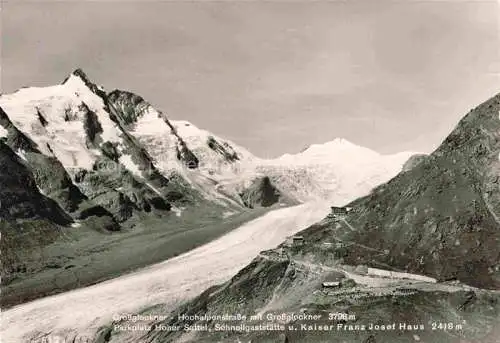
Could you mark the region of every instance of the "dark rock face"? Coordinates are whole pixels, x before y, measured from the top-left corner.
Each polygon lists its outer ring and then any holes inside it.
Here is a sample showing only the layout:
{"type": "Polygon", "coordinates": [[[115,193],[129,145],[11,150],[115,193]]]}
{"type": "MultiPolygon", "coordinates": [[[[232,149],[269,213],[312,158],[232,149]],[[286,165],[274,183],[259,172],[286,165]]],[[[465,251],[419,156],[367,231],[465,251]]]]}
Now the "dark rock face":
{"type": "Polygon", "coordinates": [[[111,216],[110,212],[103,208],[102,206],[95,205],[93,206],[86,206],[88,207],[82,206],[83,207],[79,209],[79,211],[76,216],[77,219],[83,220],[93,216],[96,217],[104,217],[106,216],[111,217],[111,216]]]}
{"type": "Polygon", "coordinates": [[[114,90],[108,94],[107,98],[109,103],[113,105],[122,122],[126,125],[130,125],[135,123],[139,117],[143,115],[144,111],[148,109],[150,105],[140,96],[130,92],[119,90],[114,90]]]}
{"type": "MultiPolygon", "coordinates": [[[[0,269],[2,274],[2,296],[0,300],[0,305],[4,308],[9,302],[8,297],[5,296],[5,287],[13,280],[20,276],[25,275],[33,269],[33,265],[29,262],[25,260],[30,251],[40,251],[46,246],[57,240],[61,235],[61,231],[65,229],[53,222],[54,215],[46,215],[46,213],[42,213],[35,217],[29,214],[30,219],[24,218],[14,220],[6,218],[0,213],[0,231],[2,235],[0,242],[0,248],[2,252],[2,261],[0,269]]],[[[26,217],[26,211],[21,217],[26,217]]],[[[25,299],[15,299],[19,302],[25,299]]],[[[24,211],[27,210],[25,205],[24,211]]],[[[13,205],[18,207],[18,204],[13,205]]]]}
{"type": "Polygon", "coordinates": [[[87,147],[98,145],[97,139],[99,134],[103,132],[102,126],[101,125],[96,114],[92,111],[89,108],[83,101],[79,109],[83,112],[84,116],[84,129],[87,136],[87,147]]]}
{"type": "Polygon", "coordinates": [[[57,224],[66,225],[73,221],[54,201],[44,196],[39,192],[34,178],[31,173],[17,156],[7,145],[0,141],[0,217],[2,220],[31,219],[44,219],[57,224]]]}
{"type": "Polygon", "coordinates": [[[222,144],[217,141],[214,137],[210,136],[207,141],[207,144],[211,149],[215,151],[221,155],[229,162],[233,162],[240,159],[238,155],[230,145],[226,142],[222,143],[222,144]]]}
{"type": "Polygon", "coordinates": [[[188,206],[196,204],[197,202],[201,202],[205,201],[198,191],[192,188],[190,184],[182,176],[177,173],[173,173],[169,175],[169,182],[165,189],[165,197],[168,202],[181,206],[188,206]]]}
{"type": "Polygon", "coordinates": [[[101,150],[106,157],[115,162],[118,162],[120,155],[116,147],[116,145],[108,141],[101,145],[101,150]]]}
{"type": "Polygon", "coordinates": [[[37,109],[37,115],[38,119],[41,124],[41,125],[45,127],[48,123],[47,121],[42,114],[40,110],[41,109],[37,109]]]}
{"type": "Polygon", "coordinates": [[[177,159],[182,162],[190,169],[194,169],[198,168],[199,164],[199,161],[195,154],[191,151],[183,141],[180,141],[180,144],[176,147],[177,149],[177,159]]]}
{"type": "Polygon", "coordinates": [[[150,198],[149,198],[146,205],[144,206],[151,206],[156,209],[159,210],[169,211],[172,207],[171,204],[166,201],[162,198],[158,196],[154,196],[150,198]]]}
{"type": "Polygon", "coordinates": [[[37,153],[26,153],[25,156],[35,178],[36,184],[42,189],[45,194],[59,203],[61,207],[70,213],[76,211],[82,202],[86,201],[87,197],[73,184],[70,177],[60,162],[56,158],[37,153]]]}
{"type": "Polygon", "coordinates": [[[134,211],[140,209],[139,202],[144,199],[137,197],[131,199],[127,194],[133,194],[137,183],[127,170],[119,168],[118,164],[109,160],[99,162],[101,167],[91,171],[80,171],[75,174],[75,179],[79,188],[91,201],[107,210],[117,221],[122,222],[128,219],[133,215],[134,211]],[[101,168],[105,162],[106,168],[101,168]]]}
{"type": "MultiPolygon", "coordinates": [[[[78,188],[87,196],[90,201],[99,206],[92,210],[101,213],[103,209],[111,214],[116,221],[123,222],[131,218],[134,214],[142,211],[146,212],[150,212],[154,209],[160,211],[169,211],[171,207],[169,196],[173,184],[167,181],[163,176],[158,173],[150,174],[145,173],[145,177],[148,183],[144,183],[135,176],[128,170],[120,166],[120,164],[105,157],[94,163],[94,170],[75,170],[73,177],[78,188]]],[[[177,196],[181,199],[185,197],[182,193],[177,196]]],[[[80,218],[85,214],[79,213],[80,218]]]]}
{"type": "Polygon", "coordinates": [[[270,178],[266,176],[261,178],[254,180],[252,184],[240,194],[241,199],[246,207],[253,208],[257,206],[268,207],[279,202],[281,194],[279,190],[271,183],[270,178]]]}

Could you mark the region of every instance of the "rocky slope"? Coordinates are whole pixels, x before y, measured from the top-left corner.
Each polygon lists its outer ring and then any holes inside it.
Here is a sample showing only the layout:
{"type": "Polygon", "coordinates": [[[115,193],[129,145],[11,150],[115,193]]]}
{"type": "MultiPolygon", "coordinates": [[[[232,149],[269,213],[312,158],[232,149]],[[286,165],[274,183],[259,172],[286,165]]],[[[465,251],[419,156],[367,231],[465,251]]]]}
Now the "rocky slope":
{"type": "Polygon", "coordinates": [[[268,207],[273,205],[283,200],[282,195],[278,189],[273,185],[269,177],[265,176],[267,177],[258,178],[253,181],[240,195],[246,207],[254,208],[256,206],[268,207]]]}
{"type": "Polygon", "coordinates": [[[415,154],[408,159],[403,166],[402,171],[408,171],[412,169],[419,164],[424,161],[427,156],[428,155],[422,154],[415,154]]]}
{"type": "Polygon", "coordinates": [[[22,159],[13,152],[1,139],[0,142],[0,226],[2,237],[0,245],[2,252],[2,280],[5,285],[15,274],[24,272],[26,267],[23,262],[22,253],[23,248],[34,249],[54,241],[60,233],[60,226],[70,225],[73,221],[56,202],[42,194],[36,184],[34,176],[24,163],[22,159]]]}
{"type": "Polygon", "coordinates": [[[70,224],[72,220],[57,204],[57,203],[43,195],[38,188],[33,175],[23,162],[4,142],[0,140],[0,189],[2,190],[0,194],[0,215],[3,220],[10,221],[36,219],[46,220],[55,224],[64,225],[70,224]]]}
{"type": "MultiPolygon", "coordinates": [[[[444,283],[436,284],[415,281],[363,276],[345,266],[334,269],[310,265],[299,260],[270,258],[264,253],[236,275],[226,284],[208,289],[191,302],[181,306],[164,321],[153,321],[136,342],[259,342],[316,342],[320,343],[337,342],[356,343],[360,342],[385,343],[427,342],[432,343],[497,342],[500,311],[500,293],[444,283]],[[332,280],[332,274],[341,281],[339,286],[330,288],[323,285],[326,280],[332,280]],[[246,319],[217,319],[223,314],[246,316],[246,319]],[[200,321],[197,317],[214,318],[200,321]],[[161,330],[167,326],[170,330],[161,330]]],[[[153,309],[144,313],[156,313],[153,309]]],[[[128,341],[122,336],[123,343],[128,341]]]]}
{"type": "Polygon", "coordinates": [[[347,229],[344,223],[325,222],[304,232],[309,243],[302,253],[306,254],[325,241],[333,232],[337,238],[352,245],[342,253],[344,260],[350,263],[364,263],[375,266],[391,266],[395,268],[432,276],[440,280],[456,279],[478,287],[500,288],[500,223],[497,212],[500,199],[500,191],[498,181],[500,143],[500,96],[495,96],[467,114],[436,151],[412,169],[399,175],[387,183],[378,187],[369,195],[350,204],[353,209],[345,218],[354,230],[347,229]]]}
{"type": "Polygon", "coordinates": [[[430,285],[401,281],[388,284],[387,280],[375,279],[375,281],[386,281],[384,286],[374,286],[356,282],[350,279],[337,288],[328,289],[321,285],[321,280],[327,277],[326,273],[317,275],[312,271],[282,262],[257,259],[225,285],[208,289],[192,302],[179,308],[167,321],[152,323],[150,327],[137,342],[256,342],[260,343],[295,342],[400,343],[414,342],[445,343],[488,343],[497,342],[500,310],[500,294],[448,284],[430,285]],[[219,316],[223,314],[239,314],[247,318],[243,320],[212,319],[207,321],[194,319],[202,317],[219,316]],[[254,292],[257,285],[262,291],[254,292]],[[163,331],[164,327],[177,328],[163,331]]]}
{"type": "Polygon", "coordinates": [[[168,320],[155,322],[143,335],[143,342],[232,342],[236,340],[256,342],[409,342],[413,341],[436,342],[497,342],[500,334],[496,329],[500,323],[500,224],[497,211],[500,195],[498,185],[500,146],[500,94],[469,112],[435,152],[362,197],[337,210],[323,220],[298,233],[296,241],[283,243],[278,248],[263,252],[227,283],[207,290],[196,299],[179,308],[168,320]],[[258,315],[254,319],[227,321],[177,317],[181,314],[191,316],[227,314],[258,315]],[[318,314],[322,317],[312,320],[268,318],[272,313],[318,314]],[[240,325],[283,325],[283,329],[255,330],[240,325]],[[181,329],[168,331],[155,329],[157,324],[174,326],[181,329]],[[345,313],[353,316],[328,319],[329,313],[345,313]],[[182,328],[206,324],[205,330],[186,330],[182,328]],[[232,324],[236,327],[219,329],[232,324]]]}

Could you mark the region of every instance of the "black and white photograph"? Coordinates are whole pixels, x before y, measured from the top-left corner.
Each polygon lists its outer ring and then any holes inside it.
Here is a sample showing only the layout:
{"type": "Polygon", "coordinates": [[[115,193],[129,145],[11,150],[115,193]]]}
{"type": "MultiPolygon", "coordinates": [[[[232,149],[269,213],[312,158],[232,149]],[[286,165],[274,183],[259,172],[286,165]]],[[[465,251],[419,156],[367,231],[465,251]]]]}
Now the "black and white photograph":
{"type": "Polygon", "coordinates": [[[0,235],[1,285],[0,343],[500,343],[500,0],[2,0],[0,4],[0,235]]]}

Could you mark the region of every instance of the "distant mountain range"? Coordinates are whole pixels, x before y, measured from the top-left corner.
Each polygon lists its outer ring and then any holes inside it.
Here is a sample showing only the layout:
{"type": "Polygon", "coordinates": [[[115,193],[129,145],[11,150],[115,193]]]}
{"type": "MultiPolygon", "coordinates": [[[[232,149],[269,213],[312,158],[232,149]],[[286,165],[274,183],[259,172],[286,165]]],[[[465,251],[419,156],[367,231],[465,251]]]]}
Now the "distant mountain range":
{"type": "MultiPolygon", "coordinates": [[[[182,120],[173,120],[136,94],[119,90],[108,92],[88,78],[82,70],[76,69],[60,85],[23,88],[13,93],[0,95],[0,172],[0,223],[3,235],[2,250],[6,251],[3,265],[4,285],[31,277],[52,263],[34,268],[27,260],[35,259],[33,252],[58,243],[68,233],[78,236],[93,235],[89,230],[103,234],[130,230],[151,220],[167,227],[173,216],[183,218],[184,212],[203,213],[213,221],[222,220],[232,213],[241,213],[251,209],[290,205],[310,201],[326,201],[341,204],[367,194],[371,189],[395,176],[413,153],[406,152],[393,155],[383,155],[341,139],[315,145],[296,155],[284,155],[275,159],[260,159],[240,146],[182,120]]],[[[54,253],[57,260],[66,260],[66,256],[54,253]]],[[[45,285],[47,292],[54,287],[45,285]]],[[[54,268],[63,268],[58,262],[54,268]]],[[[23,297],[13,302],[23,302],[23,297]]]]}

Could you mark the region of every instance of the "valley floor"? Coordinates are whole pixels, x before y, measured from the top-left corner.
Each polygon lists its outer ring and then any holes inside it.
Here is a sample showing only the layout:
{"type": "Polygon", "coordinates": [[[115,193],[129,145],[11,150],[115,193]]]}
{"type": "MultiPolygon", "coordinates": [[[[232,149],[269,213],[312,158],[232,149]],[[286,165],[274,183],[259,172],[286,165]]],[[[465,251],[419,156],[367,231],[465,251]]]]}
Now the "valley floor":
{"type": "Polygon", "coordinates": [[[92,337],[100,327],[109,323],[116,314],[132,314],[156,304],[164,304],[163,310],[166,314],[181,302],[193,297],[208,287],[226,281],[254,258],[260,251],[275,247],[288,236],[295,233],[325,217],[329,212],[329,204],[308,203],[301,205],[272,211],[239,227],[216,240],[174,258],[115,279],[17,306],[3,312],[1,337],[7,342],[36,342],[36,338],[50,333],[53,337],[92,337]]]}
{"type": "Polygon", "coordinates": [[[101,232],[85,226],[62,229],[58,239],[50,245],[36,249],[27,250],[17,249],[16,254],[25,254],[21,259],[32,270],[18,276],[9,282],[3,279],[1,306],[6,308],[44,297],[91,285],[108,280],[179,255],[220,237],[245,223],[266,213],[269,209],[265,208],[220,214],[220,209],[213,207],[198,207],[182,211],[179,216],[172,212],[168,217],[150,218],[134,218],[128,222],[128,227],[119,232],[101,232]]]}

